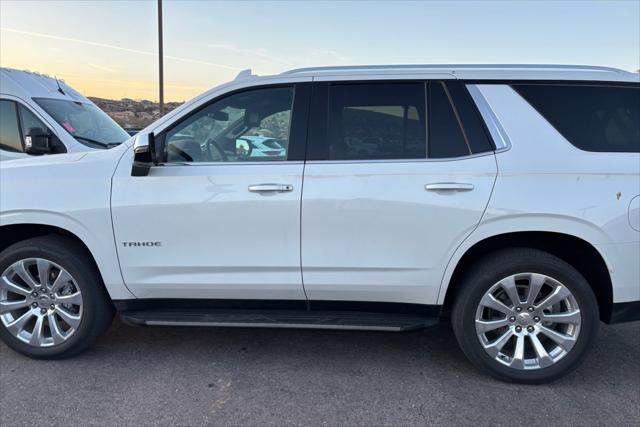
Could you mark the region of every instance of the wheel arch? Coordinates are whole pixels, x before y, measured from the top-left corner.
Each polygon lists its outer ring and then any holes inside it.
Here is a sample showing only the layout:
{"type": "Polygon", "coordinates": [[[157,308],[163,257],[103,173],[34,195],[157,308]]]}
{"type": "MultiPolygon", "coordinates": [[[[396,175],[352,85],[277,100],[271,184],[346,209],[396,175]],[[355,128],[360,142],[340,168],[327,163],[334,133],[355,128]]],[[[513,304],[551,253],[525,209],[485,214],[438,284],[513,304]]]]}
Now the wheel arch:
{"type": "Polygon", "coordinates": [[[461,277],[479,258],[493,251],[513,247],[524,247],[538,249],[552,254],[568,263],[578,270],[586,279],[594,292],[598,303],[601,321],[609,323],[611,319],[613,303],[613,289],[611,275],[604,257],[594,246],[582,238],[572,235],[558,232],[540,231],[522,231],[493,235],[477,241],[465,250],[451,270],[449,280],[444,282],[448,286],[440,292],[444,312],[449,312],[460,288],[461,277]]]}
{"type": "Polygon", "coordinates": [[[65,221],[65,217],[56,215],[49,221],[34,220],[22,222],[11,222],[6,217],[2,219],[0,227],[0,252],[17,242],[36,237],[54,234],[68,237],[79,243],[88,254],[88,258],[98,271],[104,285],[112,299],[131,299],[135,297],[125,286],[120,273],[114,242],[105,242],[99,243],[92,240],[89,233],[78,227],[74,227],[74,222],[69,220],[65,221]],[[103,253],[106,245],[112,248],[113,253],[103,253]]]}

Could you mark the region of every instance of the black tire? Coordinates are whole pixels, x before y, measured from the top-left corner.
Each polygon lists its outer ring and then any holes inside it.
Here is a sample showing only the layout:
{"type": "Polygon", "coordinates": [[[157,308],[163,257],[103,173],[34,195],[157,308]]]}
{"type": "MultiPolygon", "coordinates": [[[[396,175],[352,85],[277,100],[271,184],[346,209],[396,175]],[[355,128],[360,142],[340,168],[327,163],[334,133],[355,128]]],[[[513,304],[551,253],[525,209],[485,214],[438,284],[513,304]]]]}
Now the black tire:
{"type": "Polygon", "coordinates": [[[544,251],[527,248],[512,248],[491,253],[473,265],[462,278],[460,290],[454,302],[452,313],[452,324],[458,343],[467,357],[476,367],[498,379],[509,382],[535,384],[553,381],[572,371],[580,364],[597,335],[599,324],[599,311],[597,302],[591,287],[582,275],[572,266],[560,259],[544,251]],[[581,328],[576,343],[566,355],[551,366],[530,370],[520,370],[509,367],[495,360],[484,349],[476,333],[475,321],[476,311],[483,296],[492,286],[508,276],[524,272],[544,274],[557,280],[569,289],[579,305],[581,314],[581,328]]]}
{"type": "Polygon", "coordinates": [[[59,359],[73,356],[87,349],[99,335],[105,332],[112,322],[115,310],[103,284],[100,274],[84,247],[72,238],[56,235],[49,235],[29,239],[12,245],[0,253],[0,274],[17,261],[28,258],[42,258],[53,262],[63,268],[73,276],[82,295],[82,317],[76,331],[62,343],[48,347],[38,347],[32,346],[15,337],[8,331],[3,322],[0,321],[0,338],[12,349],[29,357],[41,359],[59,359]]]}

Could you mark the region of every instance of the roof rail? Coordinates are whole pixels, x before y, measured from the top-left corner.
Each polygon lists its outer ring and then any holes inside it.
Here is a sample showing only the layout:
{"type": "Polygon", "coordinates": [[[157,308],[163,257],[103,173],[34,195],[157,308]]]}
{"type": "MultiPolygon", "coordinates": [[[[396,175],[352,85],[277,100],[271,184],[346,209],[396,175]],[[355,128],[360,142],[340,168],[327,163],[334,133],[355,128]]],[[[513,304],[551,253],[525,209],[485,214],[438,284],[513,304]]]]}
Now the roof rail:
{"type": "Polygon", "coordinates": [[[623,73],[627,73],[626,71],[609,67],[581,65],[563,65],[541,64],[405,64],[403,65],[361,65],[339,66],[328,66],[300,68],[286,71],[282,73],[286,75],[293,74],[317,72],[368,70],[470,70],[551,70],[593,71],[623,73]]]}

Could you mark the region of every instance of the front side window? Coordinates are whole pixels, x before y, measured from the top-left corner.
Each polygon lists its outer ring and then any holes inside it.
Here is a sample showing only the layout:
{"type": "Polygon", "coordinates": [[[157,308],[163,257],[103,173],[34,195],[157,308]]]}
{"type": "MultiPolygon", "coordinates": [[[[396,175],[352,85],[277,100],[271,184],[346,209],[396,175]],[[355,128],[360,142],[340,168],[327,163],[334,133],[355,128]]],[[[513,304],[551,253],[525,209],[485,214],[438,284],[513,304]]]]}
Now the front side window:
{"type": "Polygon", "coordinates": [[[640,87],[586,85],[538,84],[516,84],[511,86],[573,145],[582,150],[598,152],[640,152],[640,87]]]}
{"type": "Polygon", "coordinates": [[[16,109],[16,102],[5,100],[0,100],[0,149],[15,152],[23,152],[22,140],[18,123],[18,117],[16,109]]]}
{"type": "Polygon", "coordinates": [[[293,99],[293,87],[260,88],[233,94],[212,103],[191,115],[168,130],[164,136],[165,154],[167,162],[235,162],[258,161],[280,161],[287,160],[289,148],[289,139],[293,99]]]}
{"type": "Polygon", "coordinates": [[[65,100],[45,98],[34,98],[34,101],[42,108],[58,123],[70,134],[77,140],[83,144],[93,147],[109,148],[117,145],[129,138],[128,133],[123,129],[104,112],[92,104],[88,103],[65,100]]]}
{"type": "Polygon", "coordinates": [[[421,83],[401,83],[379,84],[337,84],[330,87],[329,94],[328,138],[329,146],[329,160],[366,160],[389,159],[426,159],[426,139],[425,86],[421,83]]]}

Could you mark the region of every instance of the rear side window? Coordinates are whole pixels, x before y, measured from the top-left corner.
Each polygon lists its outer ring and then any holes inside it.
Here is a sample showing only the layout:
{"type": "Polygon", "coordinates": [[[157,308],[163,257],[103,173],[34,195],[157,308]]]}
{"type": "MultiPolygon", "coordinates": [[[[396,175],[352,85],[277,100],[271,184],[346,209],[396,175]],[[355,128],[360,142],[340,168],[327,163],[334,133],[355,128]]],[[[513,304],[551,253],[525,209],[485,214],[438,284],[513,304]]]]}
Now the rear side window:
{"type": "Polygon", "coordinates": [[[329,146],[329,160],[367,160],[390,159],[426,159],[426,140],[425,85],[421,83],[400,83],[378,84],[338,84],[330,86],[329,95],[328,136],[329,146]]]}
{"type": "Polygon", "coordinates": [[[438,158],[459,157],[469,155],[470,150],[467,144],[465,136],[459,124],[458,117],[450,100],[450,96],[443,83],[431,83],[429,93],[429,158],[438,158]]]}
{"type": "Polygon", "coordinates": [[[574,146],[585,151],[602,152],[640,152],[640,87],[572,85],[518,84],[511,86],[574,146]]]}
{"type": "Polygon", "coordinates": [[[18,117],[16,109],[16,103],[11,101],[4,100],[0,100],[0,149],[16,152],[23,152],[22,141],[18,121],[18,117]]]}

